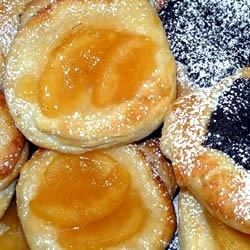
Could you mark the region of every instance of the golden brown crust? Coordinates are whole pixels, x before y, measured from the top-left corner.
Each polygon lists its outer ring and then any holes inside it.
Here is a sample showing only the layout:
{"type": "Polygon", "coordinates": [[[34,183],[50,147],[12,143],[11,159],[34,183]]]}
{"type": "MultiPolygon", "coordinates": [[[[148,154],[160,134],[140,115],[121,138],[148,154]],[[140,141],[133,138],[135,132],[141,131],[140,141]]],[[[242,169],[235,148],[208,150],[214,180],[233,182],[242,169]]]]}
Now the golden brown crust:
{"type": "Polygon", "coordinates": [[[26,4],[32,0],[4,0],[6,1],[1,1],[0,6],[0,50],[2,50],[3,54],[6,56],[9,50],[11,44],[18,29],[20,23],[19,16],[22,12],[25,5],[26,4]]]}
{"type": "MultiPolygon", "coordinates": [[[[133,237],[130,241],[126,241],[129,247],[135,249],[143,249],[146,243],[149,249],[163,249],[164,245],[168,245],[172,238],[176,227],[176,220],[174,211],[170,196],[163,182],[152,172],[152,166],[145,157],[141,155],[141,150],[138,145],[131,145],[122,147],[105,150],[104,152],[123,165],[131,174],[133,186],[140,193],[145,205],[150,211],[151,216],[141,233],[133,237]],[[140,175],[140,181],[138,179],[140,175]]],[[[55,235],[56,231],[53,225],[47,225],[41,220],[33,214],[29,207],[29,202],[36,193],[39,184],[42,179],[41,176],[46,169],[46,165],[52,161],[55,153],[47,150],[38,150],[26,164],[22,170],[17,189],[17,193],[18,211],[24,231],[27,236],[27,239],[31,248],[38,249],[50,248],[57,249],[61,249],[55,235]]],[[[121,249],[121,246],[109,248],[112,249],[121,249]]]]}
{"type": "Polygon", "coordinates": [[[8,112],[8,108],[5,101],[4,95],[0,92],[0,110],[1,116],[3,120],[1,126],[1,133],[8,133],[8,138],[6,138],[7,142],[2,142],[3,146],[0,151],[0,175],[1,179],[3,178],[10,173],[16,164],[20,157],[24,147],[25,141],[25,139],[18,129],[15,126],[14,122],[10,116],[8,112]]]}
{"type": "Polygon", "coordinates": [[[231,158],[218,150],[210,149],[202,146],[207,130],[210,115],[217,102],[218,96],[232,84],[235,79],[245,76],[237,75],[224,80],[220,85],[214,87],[210,92],[206,91],[200,91],[200,93],[194,93],[179,99],[173,106],[172,110],[166,118],[161,141],[161,148],[164,154],[172,160],[173,165],[178,184],[184,188],[188,188],[192,193],[206,208],[211,214],[228,225],[236,229],[246,233],[250,233],[250,202],[249,198],[250,190],[249,184],[250,176],[248,172],[242,168],[239,168],[231,158]]]}
{"type": "Polygon", "coordinates": [[[159,139],[154,138],[156,139],[151,139],[146,141],[138,146],[139,153],[140,153],[147,163],[151,165],[152,172],[160,182],[163,182],[165,187],[166,187],[171,198],[173,198],[176,192],[177,186],[176,180],[174,174],[170,161],[168,161],[162,153],[160,149],[160,143],[159,139]]]}
{"type": "Polygon", "coordinates": [[[98,148],[102,148],[129,143],[143,138],[149,134],[161,124],[169,105],[175,98],[175,63],[167,43],[165,34],[158,17],[147,0],[131,1],[114,1],[110,3],[103,1],[83,1],[61,0],[41,10],[29,20],[16,37],[7,61],[6,77],[4,87],[10,109],[14,119],[25,136],[35,144],[44,147],[64,152],[81,153],[98,148]],[[150,38],[157,46],[156,60],[157,64],[156,74],[152,76],[150,88],[144,84],[133,100],[106,108],[99,109],[91,106],[86,110],[78,112],[77,116],[70,115],[53,119],[46,116],[42,113],[37,101],[36,97],[28,101],[18,95],[20,91],[19,84],[22,77],[28,76],[36,80],[41,74],[46,62],[44,59],[51,49],[57,46],[61,39],[68,35],[71,30],[81,30],[84,25],[97,28],[104,28],[136,34],[140,34],[150,38]],[[112,15],[105,17],[98,12],[103,8],[106,12],[115,11],[112,15]],[[41,35],[45,40],[41,41],[41,35]],[[20,51],[26,50],[25,54],[20,51]],[[131,18],[135,21],[130,22],[131,18]],[[57,39],[54,39],[56,33],[57,39]]]}
{"type": "Polygon", "coordinates": [[[25,145],[25,139],[18,129],[16,127],[9,113],[4,97],[5,96],[0,92],[0,112],[1,118],[0,133],[1,137],[0,144],[0,189],[4,188],[10,184],[17,176],[19,174],[20,168],[23,163],[26,159],[28,154],[27,145],[25,145]]]}
{"type": "Polygon", "coordinates": [[[3,75],[4,65],[4,59],[5,61],[4,56],[0,48],[0,92],[2,88],[2,82],[3,78],[2,80],[3,75]]]}

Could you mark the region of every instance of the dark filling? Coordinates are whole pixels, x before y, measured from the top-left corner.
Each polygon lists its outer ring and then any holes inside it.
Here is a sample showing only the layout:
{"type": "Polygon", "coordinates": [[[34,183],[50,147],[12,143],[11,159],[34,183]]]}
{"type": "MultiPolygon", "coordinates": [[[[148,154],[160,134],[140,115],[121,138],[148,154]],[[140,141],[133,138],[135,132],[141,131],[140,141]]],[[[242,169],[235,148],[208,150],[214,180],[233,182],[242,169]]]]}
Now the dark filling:
{"type": "Polygon", "coordinates": [[[216,110],[212,113],[208,127],[208,133],[204,145],[210,148],[216,149],[221,151],[225,153],[231,157],[236,163],[244,167],[245,169],[250,170],[250,78],[248,79],[239,79],[235,81],[228,91],[224,92],[223,96],[219,97],[219,102],[216,110]]]}
{"type": "Polygon", "coordinates": [[[213,85],[226,76],[233,74],[238,69],[250,65],[250,4],[249,0],[224,0],[226,1],[216,0],[212,1],[206,0],[170,0],[166,6],[160,11],[159,15],[162,20],[170,42],[171,48],[177,61],[185,65],[190,83],[197,86],[206,87],[213,85]]]}

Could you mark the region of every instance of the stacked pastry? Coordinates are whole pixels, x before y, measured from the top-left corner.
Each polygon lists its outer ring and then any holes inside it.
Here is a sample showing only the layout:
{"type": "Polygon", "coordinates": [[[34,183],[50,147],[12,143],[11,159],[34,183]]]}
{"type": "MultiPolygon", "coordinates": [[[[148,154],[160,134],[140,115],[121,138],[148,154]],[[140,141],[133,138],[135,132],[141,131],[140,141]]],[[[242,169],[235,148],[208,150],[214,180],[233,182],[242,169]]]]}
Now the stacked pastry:
{"type": "MultiPolygon", "coordinates": [[[[177,223],[173,202],[178,184],[180,188],[178,213],[179,221],[178,227],[181,249],[248,249],[250,241],[249,158],[250,153],[249,122],[250,85],[248,69],[232,71],[231,76],[224,78],[225,72],[218,78],[211,79],[211,88],[203,90],[202,85],[209,76],[201,73],[198,78],[201,83],[198,87],[193,84],[188,62],[194,63],[190,50],[185,51],[172,35],[171,25],[176,25],[175,31],[176,37],[184,37],[183,33],[179,36],[178,29],[183,29],[175,15],[176,8],[181,11],[186,2],[172,1],[162,9],[167,11],[167,29],[169,35],[170,45],[155,9],[159,10],[168,1],[128,0],[35,0],[31,1],[4,1],[3,10],[11,10],[10,27],[14,27],[11,36],[3,36],[2,55],[2,86],[4,93],[0,97],[1,122],[0,127],[0,233],[0,249],[153,249],[163,249],[169,245],[175,233],[177,223]],[[180,66],[178,70],[179,78],[176,82],[176,67],[172,50],[180,66]],[[176,54],[176,45],[180,54],[193,60],[180,59],[176,54]],[[28,157],[28,142],[31,149],[28,157]]],[[[237,41],[239,46],[245,46],[245,39],[237,41]]],[[[3,18],[7,16],[6,11],[1,11],[3,18]]],[[[186,41],[191,41],[188,34],[186,41]]]]}
{"type": "Polygon", "coordinates": [[[10,124],[0,127],[14,137],[7,136],[4,151],[2,169],[2,190],[5,201],[3,209],[7,209],[15,189],[15,179],[22,167],[16,190],[17,210],[20,222],[15,214],[15,203],[10,208],[3,218],[1,224],[4,229],[0,238],[0,245],[8,249],[119,249],[162,249],[170,243],[176,228],[176,220],[172,200],[176,190],[175,178],[170,164],[162,154],[159,147],[159,139],[144,139],[161,125],[170,104],[174,101],[176,93],[175,64],[163,28],[155,10],[147,0],[131,1],[77,1],[73,0],[51,1],[42,1],[38,0],[25,5],[14,40],[8,53],[4,69],[3,88],[9,110],[3,105],[10,124]],[[37,147],[28,161],[24,164],[25,141],[21,133],[37,147]],[[20,232],[20,223],[27,241],[20,232]]]}

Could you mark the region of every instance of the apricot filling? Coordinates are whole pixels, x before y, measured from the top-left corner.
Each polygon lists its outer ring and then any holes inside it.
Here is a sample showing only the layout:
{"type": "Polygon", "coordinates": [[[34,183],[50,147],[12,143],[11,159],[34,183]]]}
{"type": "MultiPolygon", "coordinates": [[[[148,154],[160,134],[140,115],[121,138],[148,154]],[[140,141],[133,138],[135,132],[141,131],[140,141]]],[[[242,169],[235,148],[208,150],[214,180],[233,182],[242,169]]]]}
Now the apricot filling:
{"type": "Polygon", "coordinates": [[[64,114],[69,114],[88,104],[88,100],[95,106],[99,108],[106,107],[110,105],[117,104],[130,99],[135,96],[136,92],[145,80],[149,79],[155,69],[155,44],[149,39],[143,36],[107,30],[96,29],[98,30],[81,30],[80,32],[71,34],[56,48],[49,54],[48,60],[39,83],[39,101],[41,109],[46,116],[53,117],[64,114]]]}
{"type": "Polygon", "coordinates": [[[15,200],[13,200],[10,206],[3,217],[0,222],[0,245],[1,250],[17,250],[15,249],[22,250],[28,250],[29,248],[23,232],[19,218],[18,219],[16,204],[15,200]]]}
{"type": "Polygon", "coordinates": [[[37,194],[30,203],[30,207],[33,213],[48,223],[50,223],[58,229],[58,240],[62,246],[75,248],[76,250],[78,245],[93,248],[97,248],[115,245],[129,239],[140,231],[146,219],[147,210],[144,206],[138,192],[133,189],[131,185],[131,177],[127,170],[115,160],[102,151],[96,151],[78,155],[67,155],[58,153],[45,172],[43,181],[39,187],[37,194]]]}
{"type": "Polygon", "coordinates": [[[209,224],[214,238],[222,250],[223,249],[249,249],[250,241],[250,236],[241,232],[235,230],[223,224],[223,223],[216,219],[206,212],[206,217],[209,224]]]}

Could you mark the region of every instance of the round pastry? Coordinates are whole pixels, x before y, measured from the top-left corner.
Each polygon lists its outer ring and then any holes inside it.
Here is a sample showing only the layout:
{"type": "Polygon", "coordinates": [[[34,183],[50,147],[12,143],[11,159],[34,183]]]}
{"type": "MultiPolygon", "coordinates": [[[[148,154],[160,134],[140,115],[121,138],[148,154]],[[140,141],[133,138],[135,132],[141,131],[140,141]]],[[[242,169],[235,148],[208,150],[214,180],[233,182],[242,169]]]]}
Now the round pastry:
{"type": "Polygon", "coordinates": [[[8,209],[1,220],[0,221],[0,242],[1,250],[28,250],[29,248],[23,232],[21,224],[17,214],[17,211],[15,199],[13,199],[8,209]]]}
{"type": "Polygon", "coordinates": [[[0,93],[0,138],[1,136],[0,145],[0,190],[5,189],[10,183],[14,181],[19,174],[21,168],[23,164],[26,160],[28,155],[28,147],[23,136],[20,132],[15,126],[14,122],[10,116],[8,110],[4,97],[2,93],[0,93]]]}
{"type": "Polygon", "coordinates": [[[230,75],[233,75],[238,69],[250,66],[250,31],[249,33],[250,20],[249,16],[250,10],[249,0],[240,0],[242,1],[228,0],[224,1],[218,0],[209,1],[199,0],[169,0],[159,13],[160,17],[163,22],[170,44],[172,50],[178,65],[183,72],[177,78],[181,83],[196,87],[205,87],[212,86],[230,75]]]}
{"type": "Polygon", "coordinates": [[[19,128],[30,141],[39,146],[63,152],[80,153],[94,149],[132,142],[145,137],[157,128],[162,122],[169,105],[175,98],[175,63],[168,46],[164,31],[155,11],[147,0],[129,1],[74,1],[62,0],[51,4],[32,17],[20,31],[16,37],[8,57],[4,87],[8,104],[13,117],[19,128]]]}
{"type": "Polygon", "coordinates": [[[22,12],[23,9],[27,3],[31,1],[32,0],[5,0],[0,2],[0,50],[4,53],[2,54],[7,55],[8,52],[11,44],[17,32],[20,21],[19,16],[22,12]]]}
{"type": "MultiPolygon", "coordinates": [[[[18,213],[26,236],[31,249],[94,249],[146,249],[163,249],[171,240],[175,231],[176,221],[171,199],[168,192],[171,188],[166,186],[158,175],[148,150],[146,157],[141,145],[130,145],[111,149],[88,152],[81,155],[69,155],[46,150],[38,150],[22,169],[17,188],[17,195],[18,213]]],[[[161,166],[167,167],[163,164],[159,164],[157,168],[161,166]]],[[[162,162],[160,157],[157,162],[162,162]]]]}
{"type": "Polygon", "coordinates": [[[0,219],[2,218],[5,212],[9,206],[12,198],[15,192],[16,182],[17,181],[13,181],[9,186],[4,189],[0,191],[0,219]]]}
{"type": "Polygon", "coordinates": [[[166,117],[161,142],[161,148],[163,152],[172,162],[178,184],[182,187],[187,188],[206,208],[213,216],[219,219],[229,226],[246,233],[250,233],[250,187],[249,183],[250,179],[250,107],[250,79],[246,70],[245,72],[223,80],[220,84],[216,85],[209,91],[202,91],[182,97],[173,105],[172,110],[166,117]]]}
{"type": "Polygon", "coordinates": [[[212,249],[216,250],[223,249],[234,249],[236,250],[249,249],[250,241],[249,235],[242,233],[231,228],[227,226],[218,220],[212,217],[200,204],[189,192],[185,191],[181,191],[179,197],[179,238],[181,249],[185,250],[194,249],[212,249]]]}

